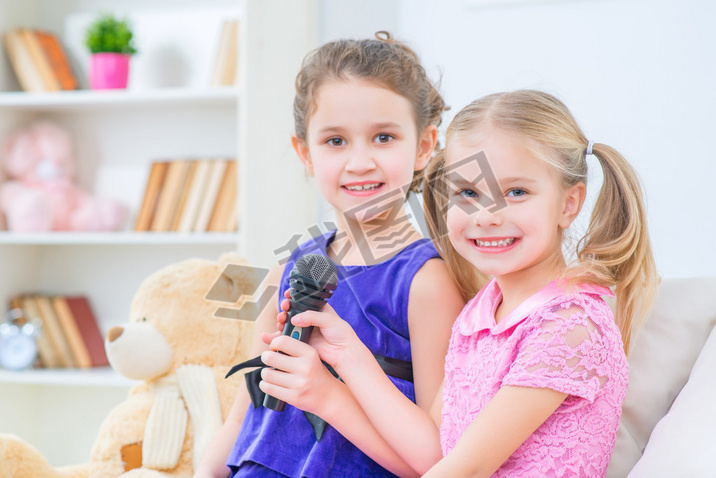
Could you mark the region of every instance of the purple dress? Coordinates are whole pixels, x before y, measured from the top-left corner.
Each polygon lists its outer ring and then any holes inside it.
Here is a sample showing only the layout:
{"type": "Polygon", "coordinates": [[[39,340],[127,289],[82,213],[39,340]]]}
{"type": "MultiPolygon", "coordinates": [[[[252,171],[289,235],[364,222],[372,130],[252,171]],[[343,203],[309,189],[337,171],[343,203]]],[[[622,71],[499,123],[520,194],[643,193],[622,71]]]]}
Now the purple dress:
{"type": "MultiPolygon", "coordinates": [[[[302,411],[287,404],[283,412],[249,406],[241,430],[227,461],[234,477],[279,476],[318,478],[326,477],[362,476],[366,477],[393,476],[328,425],[320,441],[316,440],[313,429],[302,411]]],[[[328,301],[338,314],[351,325],[360,339],[375,354],[406,361],[411,361],[408,319],[409,290],[415,274],[428,260],[439,256],[429,239],[422,239],[412,243],[390,259],[372,266],[338,266],[338,287],[328,301]]],[[[285,267],[278,296],[282,298],[288,286],[288,276],[296,260],[305,254],[314,253],[326,254],[326,249],[335,236],[333,232],[308,241],[295,250],[285,267]]],[[[415,402],[413,383],[388,376],[398,389],[415,402]]]]}

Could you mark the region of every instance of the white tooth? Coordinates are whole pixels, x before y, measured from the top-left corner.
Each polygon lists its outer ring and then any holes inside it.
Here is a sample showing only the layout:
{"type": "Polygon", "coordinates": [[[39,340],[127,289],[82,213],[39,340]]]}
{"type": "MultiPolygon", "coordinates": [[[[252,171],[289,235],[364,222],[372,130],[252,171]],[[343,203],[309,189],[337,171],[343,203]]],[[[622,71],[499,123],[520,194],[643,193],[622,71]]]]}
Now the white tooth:
{"type": "Polygon", "coordinates": [[[491,244],[491,246],[495,246],[497,245],[497,241],[492,241],[491,244]]]}
{"type": "Polygon", "coordinates": [[[380,185],[377,183],[371,183],[373,184],[357,185],[351,186],[347,186],[347,189],[354,191],[372,190],[376,188],[380,185]]]}

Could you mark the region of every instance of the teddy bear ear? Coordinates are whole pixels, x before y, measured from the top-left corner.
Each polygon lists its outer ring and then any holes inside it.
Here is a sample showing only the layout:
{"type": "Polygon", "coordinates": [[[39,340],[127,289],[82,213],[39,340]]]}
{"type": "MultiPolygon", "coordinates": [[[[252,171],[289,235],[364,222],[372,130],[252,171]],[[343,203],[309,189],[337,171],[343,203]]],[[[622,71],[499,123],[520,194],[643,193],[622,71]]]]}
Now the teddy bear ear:
{"type": "Polygon", "coordinates": [[[227,264],[245,264],[248,262],[236,252],[232,251],[228,252],[225,252],[221,254],[217,262],[219,268],[223,270],[227,264]]]}

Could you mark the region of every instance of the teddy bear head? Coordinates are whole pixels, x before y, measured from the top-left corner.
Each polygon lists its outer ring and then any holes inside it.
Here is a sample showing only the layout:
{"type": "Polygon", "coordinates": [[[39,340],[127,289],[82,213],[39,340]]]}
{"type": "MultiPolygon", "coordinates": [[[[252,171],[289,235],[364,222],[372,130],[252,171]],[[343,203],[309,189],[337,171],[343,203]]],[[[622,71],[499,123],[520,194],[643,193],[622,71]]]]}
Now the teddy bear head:
{"type": "Polygon", "coordinates": [[[131,379],[149,381],[171,373],[179,367],[188,364],[200,364],[210,366],[230,366],[243,360],[250,345],[253,323],[234,319],[214,317],[216,310],[228,304],[206,299],[207,293],[218,286],[231,289],[227,297],[237,297],[243,294],[250,295],[257,289],[257,280],[250,268],[233,267],[233,273],[228,275],[224,273],[228,264],[246,264],[236,253],[228,253],[221,256],[218,262],[202,259],[190,259],[164,267],[146,278],[140,286],[132,302],[129,323],[109,330],[105,343],[109,362],[116,371],[131,379]]]}
{"type": "Polygon", "coordinates": [[[9,179],[15,179],[31,183],[40,183],[55,180],[73,180],[75,173],[75,163],[72,138],[66,130],[50,122],[40,122],[11,135],[7,140],[4,147],[3,168],[9,179]]]}

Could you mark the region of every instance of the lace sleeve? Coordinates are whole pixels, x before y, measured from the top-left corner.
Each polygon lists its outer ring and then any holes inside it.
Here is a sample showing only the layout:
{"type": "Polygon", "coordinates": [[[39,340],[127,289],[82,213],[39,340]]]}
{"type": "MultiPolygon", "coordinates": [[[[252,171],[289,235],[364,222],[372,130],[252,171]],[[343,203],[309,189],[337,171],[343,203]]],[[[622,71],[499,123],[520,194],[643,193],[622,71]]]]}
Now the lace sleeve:
{"type": "Polygon", "coordinates": [[[593,320],[595,315],[609,313],[603,308],[591,307],[583,301],[569,300],[544,311],[531,329],[527,331],[517,351],[517,357],[503,381],[503,385],[510,385],[537,388],[548,388],[583,398],[592,402],[596,394],[606,383],[610,374],[610,368],[608,362],[609,347],[608,342],[597,324],[604,320],[593,320]]]}

